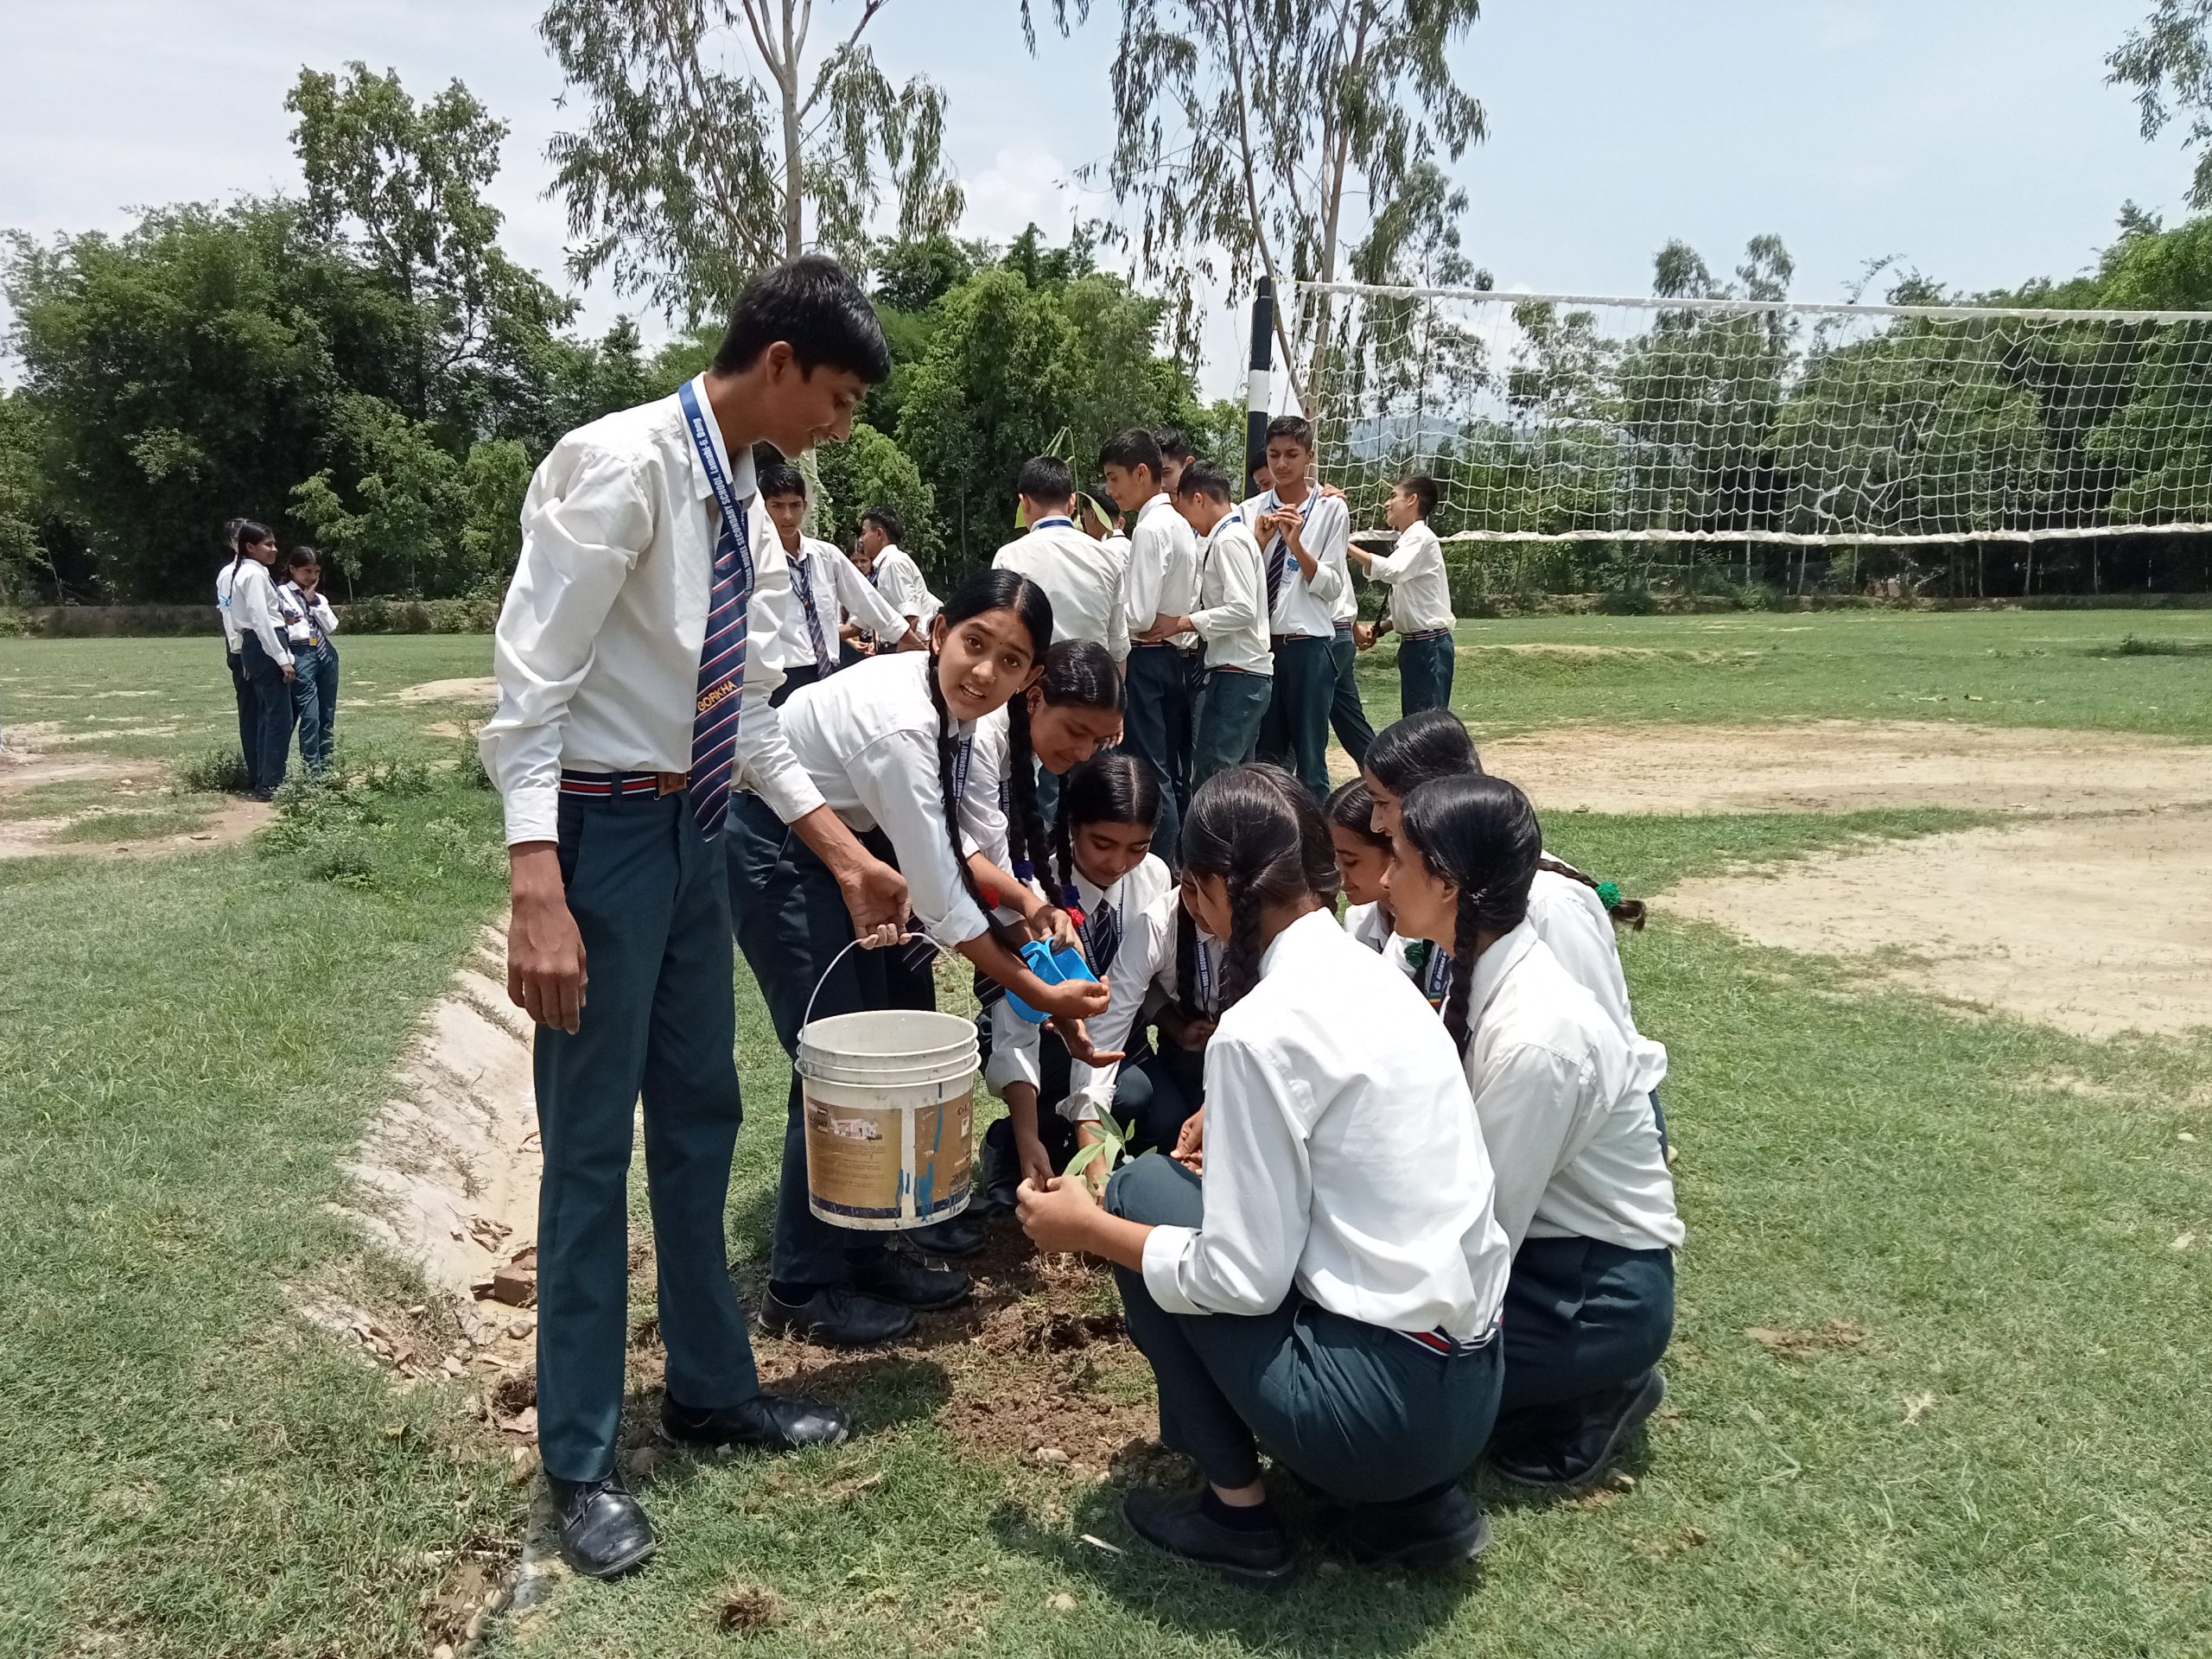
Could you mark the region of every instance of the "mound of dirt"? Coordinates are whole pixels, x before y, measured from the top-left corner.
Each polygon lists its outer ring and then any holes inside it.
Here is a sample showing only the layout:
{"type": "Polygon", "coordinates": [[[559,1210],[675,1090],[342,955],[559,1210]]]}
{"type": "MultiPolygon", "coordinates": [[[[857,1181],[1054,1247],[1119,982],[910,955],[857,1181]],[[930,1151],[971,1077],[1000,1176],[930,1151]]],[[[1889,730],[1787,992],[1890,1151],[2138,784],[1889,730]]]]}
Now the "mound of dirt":
{"type": "Polygon", "coordinates": [[[1864,961],[1896,982],[1959,1003],[2040,1021],[2095,1039],[2129,1031],[2170,1034],[2212,1025],[2212,807],[2196,805],[2113,816],[2060,817],[1812,855],[1766,873],[1694,879],[1660,896],[1656,910],[1715,922],[1759,944],[1864,961]]]}
{"type": "Polygon", "coordinates": [[[496,704],[499,693],[496,679],[491,677],[474,677],[437,680],[413,684],[387,695],[384,700],[404,704],[418,704],[453,702],[496,704]]]}
{"type": "Polygon", "coordinates": [[[1833,721],[1737,726],[1638,725],[1552,728],[1483,743],[1485,768],[1521,785],[1541,810],[1669,815],[1707,812],[1844,812],[1899,806],[2082,813],[2212,802],[2212,748],[2171,739],[2132,734],[1929,722],[1833,721]]]}

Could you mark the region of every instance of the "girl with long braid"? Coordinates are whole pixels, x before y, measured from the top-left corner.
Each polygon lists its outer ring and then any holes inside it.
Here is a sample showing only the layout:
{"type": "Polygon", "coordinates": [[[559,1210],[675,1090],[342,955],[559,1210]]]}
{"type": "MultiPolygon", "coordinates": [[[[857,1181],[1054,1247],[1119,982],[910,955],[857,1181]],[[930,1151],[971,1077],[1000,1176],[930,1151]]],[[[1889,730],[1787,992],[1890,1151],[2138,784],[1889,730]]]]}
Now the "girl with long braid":
{"type": "Polygon", "coordinates": [[[1399,930],[1449,952],[1453,968],[1443,1025],[1461,1052],[1497,1185],[1497,1217],[1515,1252],[1504,1305],[1505,1382],[1491,1460],[1510,1479],[1551,1488],[1582,1484],[1599,1475],[1665,1395],[1657,1363],[1672,1332],[1675,1249],[1684,1238],[1650,1096],[1615,1024],[1538,936],[1529,918],[1529,892],[1541,861],[1540,823],[1524,795],[1505,780],[1465,772],[1421,785],[1405,798],[1387,886],[1399,930]]]}
{"type": "MultiPolygon", "coordinates": [[[[825,803],[878,857],[894,861],[906,878],[922,940],[839,955],[852,936],[833,875],[762,801],[747,793],[734,798],[728,824],[731,894],[737,935],[787,1052],[794,1052],[810,996],[815,1018],[872,1008],[933,1007],[932,965],[938,947],[950,949],[1056,1020],[1073,1053],[1093,1053],[1082,1020],[1105,1009],[1111,988],[1104,983],[1045,984],[1020,961],[1015,938],[991,917],[961,834],[961,804],[977,723],[1019,702],[1040,673],[1053,624],[1042,589],[1009,572],[985,572],[969,582],[932,620],[930,652],[880,655],[799,690],[781,709],[782,728],[793,754],[825,803]]],[[[764,1328],[845,1346],[889,1341],[912,1326],[914,1310],[950,1306],[972,1288],[966,1274],[924,1267],[884,1250],[880,1236],[841,1230],[815,1217],[808,1204],[802,1092],[793,1072],[768,1285],[760,1317],[764,1328]]],[[[1031,768],[1026,709],[1008,721],[1008,774],[1018,782],[1031,768]]]]}
{"type": "Polygon", "coordinates": [[[1488,1440],[1502,1374],[1497,1320],[1510,1262],[1492,1209],[1492,1176],[1457,1056],[1439,1023],[1401,974],[1342,932],[1316,886],[1332,887],[1329,840],[1311,793],[1281,768],[1243,765],[1213,776],[1194,795],[1182,836],[1184,897],[1201,925],[1227,943],[1219,1020],[1205,1058],[1208,1123],[1204,1182],[1173,1159],[1147,1154],[1115,1173],[1101,1206],[1081,1178],[1022,1185],[1022,1224],[1039,1249],[1085,1250],[1114,1263],[1132,1338],[1155,1370],[1162,1440],[1197,1462],[1206,1484],[1195,1494],[1133,1490],[1123,1504],[1133,1529],[1164,1551],[1255,1580],[1288,1573],[1292,1554],[1261,1479],[1262,1450],[1340,1505],[1325,1530],[1354,1559],[1442,1568],[1472,1556],[1487,1537],[1481,1513],[1456,1483],[1488,1440]]]}

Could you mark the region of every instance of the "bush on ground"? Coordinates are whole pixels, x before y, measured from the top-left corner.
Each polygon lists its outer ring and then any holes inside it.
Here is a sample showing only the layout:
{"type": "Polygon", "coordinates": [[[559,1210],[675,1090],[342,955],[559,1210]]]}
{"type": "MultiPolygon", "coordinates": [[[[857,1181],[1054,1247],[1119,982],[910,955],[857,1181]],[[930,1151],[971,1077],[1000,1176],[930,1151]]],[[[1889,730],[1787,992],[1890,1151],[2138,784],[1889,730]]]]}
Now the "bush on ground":
{"type": "Polygon", "coordinates": [[[180,792],[203,793],[243,793],[249,783],[243,755],[237,748],[217,746],[180,765],[175,772],[175,785],[180,792]]]}

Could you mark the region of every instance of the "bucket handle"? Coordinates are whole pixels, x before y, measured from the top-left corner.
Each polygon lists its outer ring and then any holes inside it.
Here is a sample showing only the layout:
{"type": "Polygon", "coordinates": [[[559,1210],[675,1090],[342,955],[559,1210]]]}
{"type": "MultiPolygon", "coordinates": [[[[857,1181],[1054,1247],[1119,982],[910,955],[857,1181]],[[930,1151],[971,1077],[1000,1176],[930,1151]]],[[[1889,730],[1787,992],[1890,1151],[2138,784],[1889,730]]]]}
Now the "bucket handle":
{"type": "MultiPolygon", "coordinates": [[[[847,944],[833,958],[818,980],[810,998],[799,1028],[802,1032],[811,1021],[812,1009],[827,979],[847,954],[855,949],[861,947],[864,941],[856,937],[847,944]]],[[[902,932],[893,944],[874,948],[891,949],[925,940],[928,938],[924,934],[902,932]]],[[[944,949],[930,940],[935,949],[942,955],[944,949]]]]}

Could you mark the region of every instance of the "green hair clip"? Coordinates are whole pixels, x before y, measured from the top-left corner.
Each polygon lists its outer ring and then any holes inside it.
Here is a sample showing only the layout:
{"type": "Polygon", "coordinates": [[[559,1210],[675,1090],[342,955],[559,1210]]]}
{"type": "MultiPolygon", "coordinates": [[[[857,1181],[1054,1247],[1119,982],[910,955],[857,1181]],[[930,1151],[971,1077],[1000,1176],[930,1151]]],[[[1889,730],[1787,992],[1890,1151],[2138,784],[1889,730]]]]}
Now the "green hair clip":
{"type": "Polygon", "coordinates": [[[1617,908],[1622,901],[1622,893],[1618,884],[1610,880],[1599,882],[1595,888],[1596,894],[1605,909],[1610,912],[1617,908]]]}

